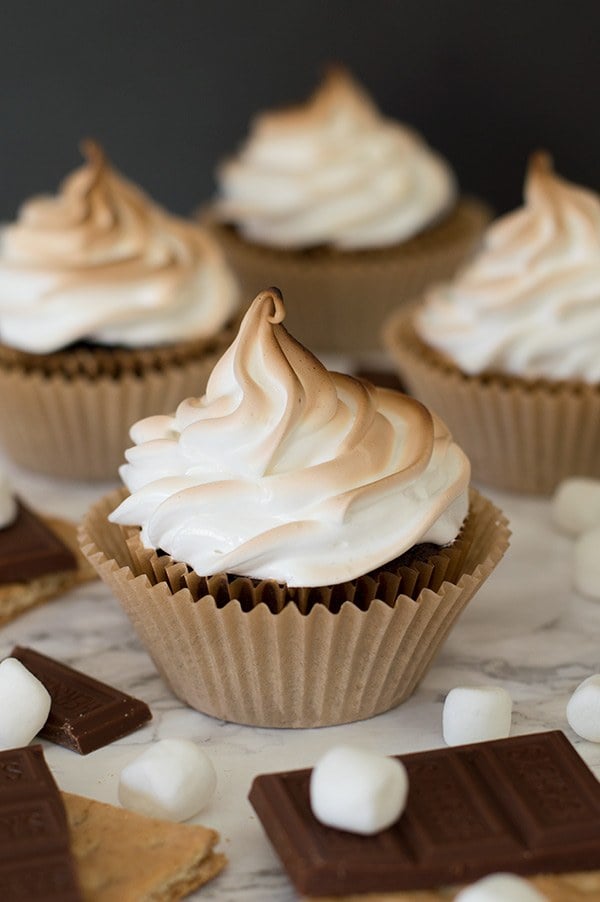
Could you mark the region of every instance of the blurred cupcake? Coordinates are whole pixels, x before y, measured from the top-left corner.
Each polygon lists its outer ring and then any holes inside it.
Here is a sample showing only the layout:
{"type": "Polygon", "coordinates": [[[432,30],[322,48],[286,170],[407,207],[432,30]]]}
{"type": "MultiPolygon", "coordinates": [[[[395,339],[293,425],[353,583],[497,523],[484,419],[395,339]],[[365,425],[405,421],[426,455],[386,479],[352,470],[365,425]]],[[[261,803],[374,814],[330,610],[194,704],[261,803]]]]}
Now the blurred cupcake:
{"type": "Polygon", "coordinates": [[[152,412],[172,410],[180,397],[205,385],[209,371],[235,333],[234,316],[239,295],[236,284],[214,239],[197,225],[170,215],[112,169],[98,145],[88,140],[83,146],[88,162],[67,179],[56,197],[35,197],[23,206],[16,222],[3,228],[0,240],[0,441],[16,463],[50,474],[85,479],[114,478],[127,443],[130,424],[152,412]]]}
{"type": "Polygon", "coordinates": [[[469,463],[442,423],[414,399],[326,369],[284,330],[282,296],[274,289],[258,295],[242,323],[238,337],[213,370],[204,397],[184,400],[173,417],[153,416],[132,427],[133,446],[120,473],[129,491],[113,492],[90,510],[79,532],[83,551],[118,597],[162,674],[179,697],[198,710],[232,721],[267,726],[315,726],[359,720],[396,706],[413,691],[459,613],[505,552],[508,532],[499,511],[477,493],[468,494],[469,463]]]}
{"type": "Polygon", "coordinates": [[[398,310],[385,327],[386,342],[409,389],[444,417],[471,459],[474,478],[502,489],[549,494],[563,478],[573,474],[600,477],[600,197],[554,175],[549,156],[540,152],[532,157],[525,185],[525,206],[490,226],[479,254],[451,282],[434,288],[413,312],[398,310]]]}
{"type": "Polygon", "coordinates": [[[472,250],[489,218],[487,208],[473,200],[457,200],[456,179],[448,164],[408,127],[383,117],[364,90],[342,68],[331,69],[318,91],[302,106],[261,114],[253,123],[250,135],[237,156],[222,165],[217,174],[220,196],[209,215],[216,234],[241,281],[243,296],[253,297],[268,281],[280,285],[286,296],[290,329],[301,341],[320,351],[364,352],[379,350],[379,330],[384,317],[401,301],[414,297],[433,281],[448,277],[472,250]]]}

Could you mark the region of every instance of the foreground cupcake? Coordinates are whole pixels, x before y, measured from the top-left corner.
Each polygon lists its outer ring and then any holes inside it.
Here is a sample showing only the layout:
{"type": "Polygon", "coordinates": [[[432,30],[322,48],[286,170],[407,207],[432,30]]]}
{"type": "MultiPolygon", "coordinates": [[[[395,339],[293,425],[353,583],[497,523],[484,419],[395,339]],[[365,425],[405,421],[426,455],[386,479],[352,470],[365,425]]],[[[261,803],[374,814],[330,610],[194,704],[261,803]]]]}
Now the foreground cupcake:
{"type": "Polygon", "coordinates": [[[548,155],[535,154],[526,179],[524,208],[499,219],[489,230],[479,254],[450,283],[434,288],[413,312],[399,310],[386,326],[386,340],[409,389],[443,416],[471,458],[474,478],[504,489],[549,494],[568,475],[600,475],[600,197],[554,175],[548,155]]]}
{"type": "Polygon", "coordinates": [[[17,222],[4,228],[0,242],[0,441],[17,463],[47,473],[78,478],[112,478],[122,457],[131,423],[152,412],[171,410],[181,396],[204,386],[210,369],[234,335],[232,320],[237,304],[237,287],[214,240],[197,225],[169,215],[134,186],[112,170],[99,146],[85,141],[86,164],[67,179],[56,197],[35,197],[22,207],[17,222]]]}
{"type": "Polygon", "coordinates": [[[469,464],[443,424],[414,399],[327,370],[282,327],[284,309],[280,294],[275,289],[258,295],[243,321],[237,339],[214,368],[204,397],[184,400],[173,417],[152,417],[135,425],[122,476],[129,491],[113,492],[91,510],[79,535],[86,555],[120,600],[157,665],[177,695],[201,711],[233,721],[272,726],[313,726],[357,720],[393,707],[412,692],[459,612],[503,554],[508,534],[499,512],[481,496],[468,492],[469,464]]]}
{"type": "Polygon", "coordinates": [[[327,351],[378,351],[380,325],[385,315],[400,301],[418,295],[428,283],[449,276],[472,249],[489,217],[483,205],[470,200],[458,201],[455,177],[448,164],[408,127],[383,117],[364,90],[342,69],[332,69],[319,89],[303,106],[263,114],[255,119],[248,139],[237,155],[218,170],[219,198],[213,208],[214,231],[240,278],[244,295],[253,296],[267,281],[274,280],[285,292],[291,331],[311,347],[327,351]]]}

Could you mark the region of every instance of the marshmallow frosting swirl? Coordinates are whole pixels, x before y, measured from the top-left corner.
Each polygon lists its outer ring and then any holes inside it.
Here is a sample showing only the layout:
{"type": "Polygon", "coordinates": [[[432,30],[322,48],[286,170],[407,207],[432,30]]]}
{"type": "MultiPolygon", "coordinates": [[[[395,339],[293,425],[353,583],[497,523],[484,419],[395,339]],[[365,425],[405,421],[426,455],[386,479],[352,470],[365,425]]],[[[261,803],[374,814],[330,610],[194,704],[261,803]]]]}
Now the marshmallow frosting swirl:
{"type": "Polygon", "coordinates": [[[577,379],[593,383],[600,381],[600,196],[555,176],[549,156],[539,153],[533,156],[525,183],[525,206],[503,217],[488,229],[480,253],[448,284],[433,288],[417,316],[416,329],[425,342],[449,356],[466,374],[497,371],[528,378],[577,379]]]}
{"type": "Polygon", "coordinates": [[[125,453],[128,461],[121,469],[121,477],[131,493],[109,517],[114,522],[140,526],[144,546],[162,549],[204,576],[224,571],[257,578],[271,578],[292,586],[330,585],[352,579],[390,561],[421,541],[445,544],[455,539],[468,510],[469,463],[441,421],[415,400],[339,373],[332,373],[288,334],[282,324],[285,312],[281,296],[275,288],[258,295],[244,318],[237,338],[214,368],[204,397],[183,400],[174,416],[154,416],[136,423],[130,432],[135,445],[125,453]]]}
{"type": "Polygon", "coordinates": [[[32,198],[21,208],[17,222],[5,227],[0,235],[0,341],[31,353],[51,353],[84,338],[100,344],[134,347],[162,344],[214,335],[230,317],[237,303],[237,288],[220,252],[210,236],[198,226],[164,212],[141,191],[110,168],[100,148],[93,142],[83,143],[88,162],[65,180],[58,195],[32,198]]]}
{"type": "Polygon", "coordinates": [[[304,106],[263,114],[255,119],[249,138],[237,156],[223,165],[217,173],[221,198],[216,204],[216,215],[224,221],[234,223],[248,240],[274,247],[299,248],[325,244],[344,250],[390,246],[410,238],[446,212],[456,198],[455,178],[448,164],[407,127],[383,117],[365,92],[342,69],[334,69],[304,106]]]}

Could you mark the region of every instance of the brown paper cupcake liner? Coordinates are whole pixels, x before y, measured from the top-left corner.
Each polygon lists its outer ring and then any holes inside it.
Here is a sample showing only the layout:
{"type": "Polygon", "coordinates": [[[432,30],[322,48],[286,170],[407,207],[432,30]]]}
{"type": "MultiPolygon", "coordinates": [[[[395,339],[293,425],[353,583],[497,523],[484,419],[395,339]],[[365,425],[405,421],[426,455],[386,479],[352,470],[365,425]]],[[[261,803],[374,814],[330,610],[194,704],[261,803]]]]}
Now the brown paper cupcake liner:
{"type": "Polygon", "coordinates": [[[253,244],[241,238],[234,228],[209,221],[210,228],[222,247],[241,284],[242,298],[249,300],[266,287],[276,284],[282,291],[286,301],[286,327],[295,338],[311,349],[328,352],[371,352],[380,349],[380,328],[385,317],[403,301],[419,295],[428,284],[448,278],[475,247],[490,217],[490,209],[475,199],[463,199],[449,216],[423,233],[396,247],[378,250],[345,252],[323,247],[305,251],[286,251],[253,244]]]}
{"type": "Polygon", "coordinates": [[[233,722],[268,727],[316,727],[366,719],[398,705],[413,692],[461,611],[498,563],[507,548],[509,533],[503,514],[489,501],[473,490],[469,515],[458,540],[410,575],[402,569],[383,578],[353,581],[354,592],[363,593],[359,602],[331,603],[332,589],[292,591],[272,581],[259,582],[220,574],[205,579],[169,557],[143,549],[135,529],[124,530],[106,518],[127,493],[124,489],[107,495],[86,514],[79,536],[83,552],[119,600],[158,669],[177,696],[201,712],[233,722]]]}
{"type": "Polygon", "coordinates": [[[422,342],[413,326],[414,309],[398,310],[384,326],[384,341],[408,390],[440,415],[471,460],[473,479],[499,489],[532,494],[550,494],[564,478],[577,475],[600,478],[600,386],[573,381],[530,380],[493,373],[476,376],[466,375],[442,355],[422,342]]]}
{"type": "MultiPolygon", "coordinates": [[[[140,375],[150,371],[162,371],[166,366],[176,365],[180,366],[210,354],[222,347],[224,339],[222,331],[215,336],[152,347],[131,348],[121,347],[111,347],[82,342],[67,349],[45,354],[33,354],[0,343],[0,365],[3,369],[42,373],[47,376],[57,375],[71,377],[80,375],[92,379],[100,377],[120,378],[124,374],[140,375]]],[[[241,317],[237,317],[223,328],[228,340],[234,337],[241,317]]]]}
{"type": "Polygon", "coordinates": [[[18,465],[50,475],[83,480],[115,479],[126,448],[130,446],[129,430],[133,423],[146,416],[172,413],[183,398],[202,394],[214,365],[234,338],[238,323],[237,319],[213,339],[181,343],[165,348],[131,350],[82,347],[47,355],[31,355],[0,344],[0,440],[6,452],[18,465]]]}

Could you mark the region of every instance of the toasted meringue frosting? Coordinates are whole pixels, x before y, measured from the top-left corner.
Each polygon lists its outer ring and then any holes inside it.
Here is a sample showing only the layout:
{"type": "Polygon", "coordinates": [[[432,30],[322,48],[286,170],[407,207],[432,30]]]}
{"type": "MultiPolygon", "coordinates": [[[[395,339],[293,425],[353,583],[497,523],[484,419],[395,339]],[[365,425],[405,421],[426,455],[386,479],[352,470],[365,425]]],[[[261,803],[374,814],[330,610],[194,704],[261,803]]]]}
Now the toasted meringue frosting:
{"type": "Polygon", "coordinates": [[[416,329],[425,342],[446,354],[467,374],[496,371],[528,378],[577,379],[589,382],[600,382],[600,196],[555,176],[549,156],[540,152],[532,157],[525,184],[525,206],[503,217],[487,230],[480,253],[449,283],[432,289],[416,317],[416,329]]]}
{"type": "Polygon", "coordinates": [[[0,470],[0,530],[10,525],[15,520],[17,513],[17,503],[8,477],[6,473],[0,470]]]}
{"type": "Polygon", "coordinates": [[[128,461],[121,469],[121,477],[131,493],[109,517],[113,522],[140,526],[144,546],[163,550],[204,576],[223,571],[258,578],[271,578],[294,587],[329,585],[352,579],[388,562],[419,542],[449,543],[456,537],[468,509],[469,463],[441,421],[415,400],[339,373],[331,373],[282,326],[285,311],[280,293],[273,288],[255,298],[233,343],[214,368],[204,397],[183,400],[174,416],[154,416],[136,423],[130,432],[135,445],[125,453],[128,461]]]}
{"type": "Polygon", "coordinates": [[[384,118],[363,89],[342,69],[335,68],[304,106],[262,114],[254,120],[249,137],[237,156],[224,164],[217,174],[221,194],[215,208],[217,217],[238,227],[242,235],[252,241],[279,248],[299,248],[325,244],[345,250],[384,247],[404,241],[419,232],[447,211],[456,198],[456,183],[449,165],[428,147],[417,134],[400,123],[384,118]]]}
{"type": "Polygon", "coordinates": [[[4,228],[0,236],[0,341],[31,353],[50,353],[83,339],[102,344],[137,347],[211,336],[229,319],[237,304],[237,287],[216,244],[203,228],[167,213],[110,167],[103,153],[94,142],[84,142],[87,163],[68,177],[57,196],[32,198],[21,208],[17,222],[4,228]]]}

